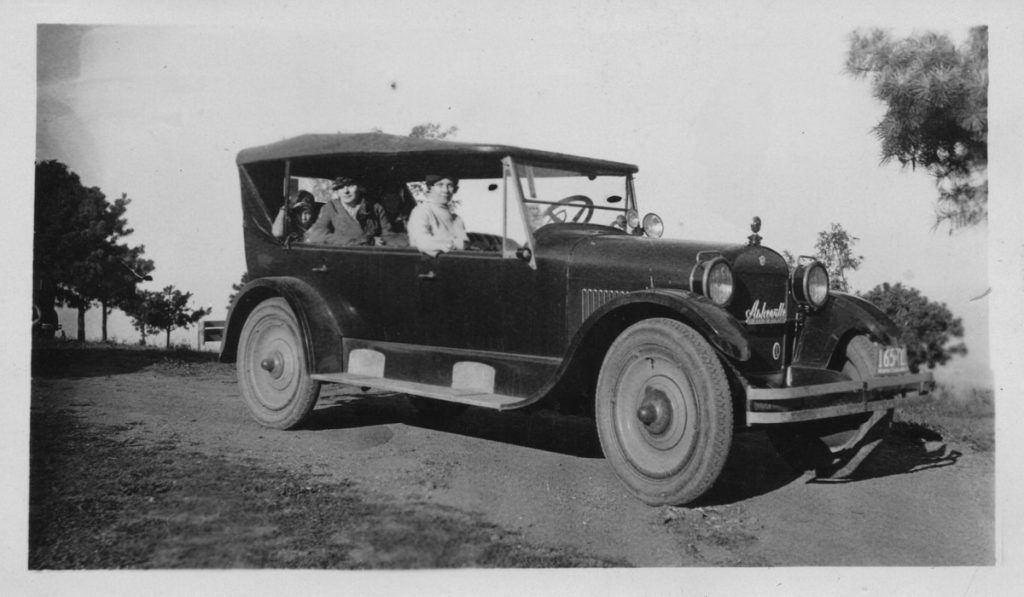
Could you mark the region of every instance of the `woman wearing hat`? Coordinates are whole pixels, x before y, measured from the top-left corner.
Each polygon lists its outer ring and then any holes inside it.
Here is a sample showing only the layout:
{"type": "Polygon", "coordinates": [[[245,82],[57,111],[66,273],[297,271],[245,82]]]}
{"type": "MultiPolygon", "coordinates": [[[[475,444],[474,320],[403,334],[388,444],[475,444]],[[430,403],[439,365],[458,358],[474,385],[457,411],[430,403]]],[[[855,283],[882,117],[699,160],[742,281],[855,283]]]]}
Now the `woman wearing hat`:
{"type": "Polygon", "coordinates": [[[316,221],[310,229],[306,239],[310,242],[344,245],[362,245],[385,244],[380,240],[383,235],[393,234],[393,228],[383,207],[376,203],[370,203],[365,200],[363,189],[355,179],[348,177],[340,177],[335,179],[332,185],[332,199],[324,204],[316,221]]]}
{"type": "Polygon", "coordinates": [[[294,203],[285,203],[280,209],[273,223],[272,232],[276,238],[283,239],[290,236],[293,241],[304,241],[308,229],[312,226],[315,219],[315,198],[309,191],[300,190],[294,203]]]}
{"type": "Polygon", "coordinates": [[[410,245],[431,256],[447,251],[464,249],[468,238],[463,220],[451,211],[449,204],[454,194],[458,189],[458,178],[445,175],[428,175],[424,181],[426,189],[425,197],[410,213],[407,224],[410,245]]]}

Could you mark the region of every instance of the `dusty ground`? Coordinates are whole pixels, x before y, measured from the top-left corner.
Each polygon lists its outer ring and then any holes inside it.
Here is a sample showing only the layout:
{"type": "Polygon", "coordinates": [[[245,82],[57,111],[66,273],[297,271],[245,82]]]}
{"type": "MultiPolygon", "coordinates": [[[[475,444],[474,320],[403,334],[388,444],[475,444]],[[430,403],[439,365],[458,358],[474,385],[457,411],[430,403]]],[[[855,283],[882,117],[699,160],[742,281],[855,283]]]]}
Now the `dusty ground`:
{"type": "Polygon", "coordinates": [[[344,483],[397,503],[436,505],[516,534],[533,543],[623,565],[644,566],[988,565],[994,563],[994,453],[968,441],[950,441],[944,454],[927,454],[915,440],[897,433],[864,464],[854,481],[824,484],[790,471],[759,432],[738,435],[723,477],[706,498],[689,508],[650,508],[629,497],[603,459],[591,420],[542,412],[526,415],[472,409],[460,418],[433,425],[416,414],[405,398],[392,395],[365,396],[345,386],[326,386],[309,429],[288,432],[263,429],[250,419],[238,392],[232,366],[207,362],[161,361],[97,351],[94,357],[68,360],[58,352],[36,360],[32,389],[34,403],[67,409],[86,424],[118,427],[125,441],[152,446],[172,444],[188,452],[286,470],[321,483],[344,483]]]}

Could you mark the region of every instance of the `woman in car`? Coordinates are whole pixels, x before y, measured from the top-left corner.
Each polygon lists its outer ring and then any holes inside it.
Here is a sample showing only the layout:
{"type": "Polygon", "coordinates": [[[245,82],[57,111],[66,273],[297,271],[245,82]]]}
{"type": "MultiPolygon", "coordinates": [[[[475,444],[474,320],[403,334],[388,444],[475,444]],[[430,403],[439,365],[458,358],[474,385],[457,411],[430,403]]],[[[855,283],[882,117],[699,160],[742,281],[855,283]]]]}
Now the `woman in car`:
{"type": "Polygon", "coordinates": [[[450,210],[450,201],[458,189],[458,178],[446,175],[427,175],[424,181],[426,192],[425,196],[412,211],[409,216],[407,225],[410,245],[431,256],[435,256],[442,252],[464,249],[468,240],[463,220],[450,210]]]}
{"type": "Polygon", "coordinates": [[[280,240],[290,236],[293,241],[304,241],[308,230],[316,219],[316,205],[314,197],[309,191],[300,190],[294,203],[289,202],[282,205],[272,225],[272,234],[280,240]]]}

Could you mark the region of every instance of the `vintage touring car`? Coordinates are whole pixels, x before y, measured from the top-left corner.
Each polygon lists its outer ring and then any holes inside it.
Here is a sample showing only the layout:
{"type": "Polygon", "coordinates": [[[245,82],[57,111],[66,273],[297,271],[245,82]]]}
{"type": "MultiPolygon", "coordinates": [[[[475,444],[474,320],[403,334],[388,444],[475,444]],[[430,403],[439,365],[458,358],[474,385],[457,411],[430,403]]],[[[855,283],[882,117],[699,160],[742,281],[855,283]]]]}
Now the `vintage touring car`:
{"type": "Polygon", "coordinates": [[[689,503],[707,491],[720,474],[736,431],[764,428],[787,460],[829,474],[845,474],[878,442],[896,407],[933,389],[931,374],[911,374],[894,324],[870,302],[832,290],[823,264],[802,257],[792,270],[780,254],[761,244],[759,219],[733,242],[711,243],[661,239],[662,222],[654,213],[640,219],[634,189],[635,165],[502,145],[476,144],[368,133],[301,136],[241,151],[236,159],[241,181],[246,262],[251,280],[237,295],[228,314],[221,359],[236,362],[241,393],[257,422],[283,430],[300,426],[309,417],[324,382],[405,393],[424,414],[454,415],[467,406],[506,410],[574,399],[589,402],[604,454],[629,491],[651,505],[689,503]],[[454,207],[470,233],[467,248],[430,257],[408,246],[400,233],[384,246],[346,246],[277,239],[271,232],[274,213],[301,189],[326,201],[333,177],[352,177],[400,223],[414,204],[426,175],[443,174],[459,178],[454,207]]]}

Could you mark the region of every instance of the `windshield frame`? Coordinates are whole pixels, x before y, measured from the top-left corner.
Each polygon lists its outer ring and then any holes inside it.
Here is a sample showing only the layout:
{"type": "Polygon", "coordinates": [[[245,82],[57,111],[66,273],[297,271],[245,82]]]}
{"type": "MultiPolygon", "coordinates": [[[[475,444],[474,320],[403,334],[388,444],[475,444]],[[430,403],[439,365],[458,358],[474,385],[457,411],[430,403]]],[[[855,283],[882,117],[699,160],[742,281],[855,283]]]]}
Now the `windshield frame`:
{"type": "MultiPolygon", "coordinates": [[[[508,207],[507,202],[511,197],[517,200],[520,219],[528,237],[528,246],[533,250],[536,246],[535,231],[550,226],[557,226],[561,223],[550,223],[535,229],[530,224],[530,219],[527,208],[528,205],[561,205],[558,201],[532,198],[536,195],[535,182],[531,167],[542,168],[548,170],[559,170],[571,175],[576,175],[593,179],[594,175],[566,165],[551,165],[526,159],[517,159],[511,156],[505,156],[502,161],[504,168],[505,195],[504,200],[506,217],[504,221],[503,235],[508,239],[508,207]],[[524,180],[533,189],[528,199],[522,185],[524,180]]],[[[595,203],[590,207],[596,211],[608,211],[617,212],[625,217],[629,211],[637,212],[633,175],[630,171],[610,175],[623,180],[624,184],[622,191],[624,195],[621,205],[599,205],[595,203]]],[[[588,224],[625,232],[623,229],[599,223],[588,224]]],[[[505,251],[506,256],[516,256],[514,251],[505,251]]],[[[536,263],[531,257],[531,264],[536,263]]]]}
{"type": "MultiPolygon", "coordinates": [[[[529,184],[527,169],[533,167],[549,175],[537,174],[534,183],[543,188],[543,179],[555,180],[564,172],[566,180],[577,176],[593,180],[598,177],[617,181],[608,193],[590,194],[601,203],[592,205],[596,212],[625,214],[637,210],[633,172],[626,164],[619,168],[600,163],[593,164],[506,153],[491,156],[490,163],[495,165],[493,182],[501,183],[501,196],[496,198],[503,212],[497,231],[505,240],[500,251],[502,257],[523,260],[535,268],[536,232],[548,226],[559,226],[558,222],[535,228],[538,216],[527,208],[531,205],[548,207],[559,202],[538,198],[530,198],[523,185],[529,184]],[[623,201],[608,205],[600,200],[618,194],[623,194],[623,201]],[[516,200],[518,206],[510,205],[511,200],[516,200]]],[[[392,179],[393,167],[383,167],[395,162],[393,156],[378,162],[353,162],[351,167],[341,167],[330,160],[311,162],[289,158],[277,161],[240,165],[243,176],[242,190],[244,210],[262,232],[272,237],[270,226],[279,206],[285,205],[302,177],[325,181],[325,172],[353,171],[367,180],[376,180],[381,173],[388,173],[388,182],[400,182],[404,190],[410,182],[419,181],[419,171],[444,171],[445,167],[398,160],[403,176],[392,179]]],[[[589,226],[623,232],[623,228],[612,223],[589,222],[589,226]]],[[[338,249],[344,247],[297,242],[289,246],[338,249]]],[[[457,176],[469,173],[453,158],[451,172],[457,176]]],[[[472,173],[482,172],[484,161],[479,161],[472,173]]],[[[318,204],[326,197],[315,194],[318,204]]],[[[463,180],[478,179],[471,175],[463,180]]],[[[624,233],[633,234],[628,228],[624,233]]]]}

